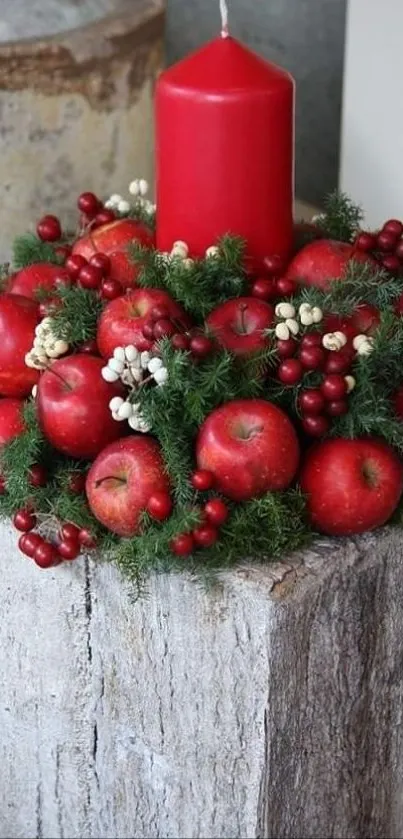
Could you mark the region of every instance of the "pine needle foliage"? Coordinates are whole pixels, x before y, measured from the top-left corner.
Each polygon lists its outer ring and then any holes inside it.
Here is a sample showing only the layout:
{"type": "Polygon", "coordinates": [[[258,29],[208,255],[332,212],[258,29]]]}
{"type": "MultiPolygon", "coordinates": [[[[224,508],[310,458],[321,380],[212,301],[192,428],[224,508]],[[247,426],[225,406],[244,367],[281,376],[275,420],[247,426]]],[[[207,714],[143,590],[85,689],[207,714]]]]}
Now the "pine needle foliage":
{"type": "Polygon", "coordinates": [[[319,218],[316,224],[322,232],[323,237],[344,242],[352,242],[363,220],[364,215],[361,207],[357,205],[343,192],[335,190],[326,197],[324,203],[324,211],[323,216],[319,218]]]}
{"type": "Polygon", "coordinates": [[[61,259],[57,254],[55,248],[52,244],[41,241],[38,237],[31,233],[27,233],[15,238],[13,245],[13,267],[18,270],[33,264],[41,262],[53,263],[57,265],[62,263],[61,259]]]}
{"type": "Polygon", "coordinates": [[[62,301],[62,306],[56,310],[52,316],[53,322],[52,330],[58,338],[67,342],[70,347],[75,347],[86,341],[94,339],[97,333],[97,324],[103,308],[103,303],[97,294],[92,291],[76,286],[60,286],[56,292],[56,296],[62,301]]]}

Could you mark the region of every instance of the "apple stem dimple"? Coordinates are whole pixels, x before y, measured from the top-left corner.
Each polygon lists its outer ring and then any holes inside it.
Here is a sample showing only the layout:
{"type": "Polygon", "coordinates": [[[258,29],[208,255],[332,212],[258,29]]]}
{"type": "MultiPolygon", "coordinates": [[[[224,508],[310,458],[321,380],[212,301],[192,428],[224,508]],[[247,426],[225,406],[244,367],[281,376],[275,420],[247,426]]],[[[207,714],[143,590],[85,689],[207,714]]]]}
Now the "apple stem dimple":
{"type": "Polygon", "coordinates": [[[104,482],[109,481],[115,481],[123,485],[127,484],[127,479],[116,476],[110,475],[104,477],[100,479],[95,482],[95,488],[99,488],[104,482]]]}
{"type": "Polygon", "coordinates": [[[249,306],[245,303],[239,305],[238,309],[240,314],[240,334],[247,334],[247,326],[245,320],[245,313],[249,306]]]}
{"type": "Polygon", "coordinates": [[[52,368],[52,366],[47,367],[47,372],[50,372],[55,376],[62,382],[66,389],[72,392],[74,390],[73,389],[69,383],[58,373],[52,368]]]}

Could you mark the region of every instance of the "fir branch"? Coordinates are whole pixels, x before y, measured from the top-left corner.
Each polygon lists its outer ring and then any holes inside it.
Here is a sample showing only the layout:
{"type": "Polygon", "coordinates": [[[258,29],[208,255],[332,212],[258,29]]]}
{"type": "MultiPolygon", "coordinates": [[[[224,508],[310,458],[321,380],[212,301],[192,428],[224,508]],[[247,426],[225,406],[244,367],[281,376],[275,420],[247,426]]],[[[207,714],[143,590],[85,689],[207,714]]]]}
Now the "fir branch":
{"type": "Polygon", "coordinates": [[[366,303],[382,310],[393,304],[403,292],[403,277],[392,277],[382,269],[374,266],[370,263],[361,263],[352,259],[348,263],[343,280],[333,280],[326,291],[312,287],[302,288],[292,301],[297,308],[303,303],[308,303],[313,306],[319,306],[324,312],[341,315],[351,315],[360,303],[366,303]]]}
{"type": "Polygon", "coordinates": [[[70,347],[75,347],[86,341],[96,338],[98,321],[103,308],[103,303],[95,292],[75,286],[60,286],[56,293],[63,305],[52,314],[53,324],[52,329],[58,338],[67,342],[70,347]]]}
{"type": "Polygon", "coordinates": [[[24,408],[24,421],[26,429],[22,434],[16,437],[2,447],[1,454],[1,471],[5,478],[6,484],[6,492],[2,499],[2,507],[3,511],[7,510],[11,514],[31,501],[37,499],[40,506],[41,506],[44,493],[42,488],[33,488],[29,481],[29,468],[35,464],[43,461],[49,451],[49,447],[42,433],[37,420],[34,402],[28,402],[24,408]]]}
{"type": "Polygon", "coordinates": [[[53,245],[42,241],[32,233],[26,233],[26,234],[16,237],[13,244],[13,267],[17,270],[21,269],[29,265],[40,262],[44,262],[56,264],[62,264],[62,260],[57,254],[53,245]]]}
{"type": "Polygon", "coordinates": [[[344,242],[352,242],[355,237],[363,219],[363,212],[361,207],[353,203],[345,193],[336,190],[327,196],[324,202],[324,215],[317,220],[316,225],[321,231],[323,235],[327,238],[344,242]]]}

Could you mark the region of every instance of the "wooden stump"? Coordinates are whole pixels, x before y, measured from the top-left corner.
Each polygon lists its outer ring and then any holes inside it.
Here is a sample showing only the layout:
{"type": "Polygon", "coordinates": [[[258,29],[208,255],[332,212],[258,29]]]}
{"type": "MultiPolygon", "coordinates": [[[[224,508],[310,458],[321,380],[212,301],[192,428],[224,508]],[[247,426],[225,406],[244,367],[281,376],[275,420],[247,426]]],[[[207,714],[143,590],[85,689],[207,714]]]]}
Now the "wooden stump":
{"type": "Polygon", "coordinates": [[[263,837],[361,839],[403,837],[402,655],[403,591],[401,584],[402,534],[390,528],[358,540],[319,543],[315,550],[291,558],[289,563],[259,569],[247,567],[224,575],[213,589],[206,590],[185,575],[153,577],[147,598],[133,604],[126,584],[112,567],[82,560],[44,573],[17,553],[15,532],[0,525],[2,590],[0,722],[0,837],[263,837]]]}
{"type": "Polygon", "coordinates": [[[9,255],[11,240],[18,233],[32,227],[32,221],[45,212],[59,213],[66,224],[72,224],[75,218],[74,206],[77,195],[87,188],[102,195],[127,190],[128,182],[137,175],[153,180],[153,90],[156,77],[162,66],[163,0],[29,0],[2,0],[0,12],[0,248],[3,258],[9,255]],[[4,41],[4,38],[30,37],[31,30],[37,36],[28,40],[4,41]],[[63,31],[53,35],[55,26],[63,31]],[[67,31],[70,24],[78,27],[67,31]]]}

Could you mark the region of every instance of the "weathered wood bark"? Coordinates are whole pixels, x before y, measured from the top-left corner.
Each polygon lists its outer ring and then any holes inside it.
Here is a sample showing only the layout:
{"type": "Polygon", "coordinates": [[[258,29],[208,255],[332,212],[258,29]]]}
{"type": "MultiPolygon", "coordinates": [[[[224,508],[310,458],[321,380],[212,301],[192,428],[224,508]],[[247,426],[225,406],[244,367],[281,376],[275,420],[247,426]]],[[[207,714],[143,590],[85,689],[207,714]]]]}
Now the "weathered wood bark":
{"type": "Polygon", "coordinates": [[[163,0],[75,0],[17,0],[2,0],[0,12],[0,250],[3,258],[9,255],[12,237],[28,228],[44,212],[58,212],[66,225],[75,224],[75,199],[83,189],[91,189],[101,196],[120,191],[126,194],[129,181],[137,175],[153,180],[153,90],[156,77],[162,66],[163,0]],[[84,24],[66,32],[69,25],[77,26],[79,21],[84,24]],[[23,31],[27,40],[15,40],[23,31]],[[56,26],[64,31],[53,34],[56,26]]]}
{"type": "Polygon", "coordinates": [[[2,621],[0,631],[0,837],[261,837],[360,839],[396,839],[403,836],[402,672],[403,594],[401,575],[402,537],[396,529],[336,544],[328,541],[282,565],[259,569],[247,567],[226,575],[209,591],[183,575],[152,578],[147,598],[133,604],[127,586],[113,568],[85,560],[44,573],[18,554],[12,530],[1,524],[2,621]]]}

